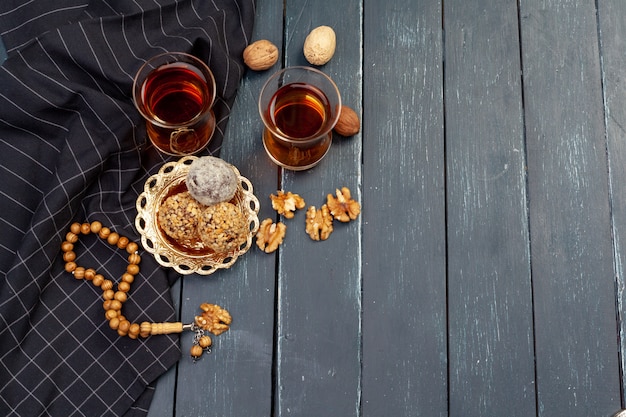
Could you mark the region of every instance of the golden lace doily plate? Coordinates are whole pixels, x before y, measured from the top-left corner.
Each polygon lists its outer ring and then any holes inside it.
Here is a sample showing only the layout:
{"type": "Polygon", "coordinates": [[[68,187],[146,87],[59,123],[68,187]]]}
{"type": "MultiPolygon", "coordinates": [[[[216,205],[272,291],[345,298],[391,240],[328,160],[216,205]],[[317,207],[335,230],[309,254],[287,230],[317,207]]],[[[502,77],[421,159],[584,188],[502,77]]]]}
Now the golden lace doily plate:
{"type": "Polygon", "coordinates": [[[176,162],[170,162],[163,165],[158,173],[148,178],[144,186],[144,190],[139,196],[136,203],[137,213],[135,224],[141,236],[141,242],[146,251],[153,254],[158,263],[166,267],[171,267],[181,274],[186,275],[196,273],[202,275],[209,275],[220,269],[228,268],[233,265],[238,258],[249,250],[254,236],[259,228],[258,212],[260,207],[258,199],[254,196],[252,183],[240,174],[236,167],[232,166],[239,180],[238,188],[233,198],[230,202],[237,206],[247,217],[250,227],[246,242],[235,251],[223,253],[216,253],[209,249],[199,240],[181,243],[171,239],[160,228],[157,221],[157,212],[163,201],[168,197],[179,192],[186,191],[185,179],[191,163],[199,157],[187,156],[176,162]]]}

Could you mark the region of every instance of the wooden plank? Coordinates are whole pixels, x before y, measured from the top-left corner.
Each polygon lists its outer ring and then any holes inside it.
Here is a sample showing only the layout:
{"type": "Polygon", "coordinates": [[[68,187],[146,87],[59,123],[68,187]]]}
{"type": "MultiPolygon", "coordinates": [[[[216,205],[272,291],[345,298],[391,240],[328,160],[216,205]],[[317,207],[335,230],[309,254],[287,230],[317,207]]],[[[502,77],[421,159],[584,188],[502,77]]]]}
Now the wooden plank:
{"type": "Polygon", "coordinates": [[[446,37],[445,76],[448,255],[448,281],[450,400],[450,415],[489,415],[526,416],[535,414],[534,364],[529,235],[527,218],[524,140],[517,6],[515,1],[484,1],[479,8],[473,3],[462,0],[445,1],[444,26],[446,37]]]}
{"type": "MultiPolygon", "coordinates": [[[[234,266],[207,277],[192,276],[183,278],[182,317],[188,320],[199,312],[198,305],[203,302],[217,303],[228,309],[233,318],[231,330],[213,339],[214,346],[211,354],[194,363],[186,356],[192,341],[190,337],[182,339],[183,358],[179,366],[175,416],[214,416],[247,417],[255,415],[272,415],[273,403],[274,310],[275,304],[275,256],[263,253],[254,245],[234,266]]],[[[262,85],[271,73],[247,71],[242,81],[228,125],[220,157],[238,167],[241,173],[252,182],[255,194],[260,202],[259,219],[274,216],[267,196],[276,189],[277,169],[266,159],[261,140],[262,125],[257,108],[257,98],[262,85]]],[[[253,39],[267,39],[281,47],[283,4],[281,0],[258,2],[253,39]]]]}
{"type": "Polygon", "coordinates": [[[391,3],[365,2],[364,21],[363,208],[363,393],[362,409],[364,416],[447,416],[446,255],[443,101],[442,1],[438,0],[419,1],[405,0],[391,3]]]}
{"type": "Polygon", "coordinates": [[[571,416],[612,415],[620,406],[619,367],[616,337],[613,254],[609,211],[606,148],[596,10],[594,2],[583,2],[528,0],[521,3],[521,22],[531,235],[531,249],[535,312],[535,330],[538,409],[541,416],[566,415],[571,416]]]}
{"type": "Polygon", "coordinates": [[[620,374],[622,383],[622,409],[626,401],[623,396],[626,391],[624,372],[626,365],[626,326],[624,318],[624,309],[626,305],[626,251],[622,243],[626,241],[626,190],[623,186],[623,181],[626,176],[626,142],[624,141],[626,121],[626,57],[623,53],[626,49],[626,3],[619,0],[610,0],[598,2],[598,21],[600,26],[602,63],[605,106],[605,116],[607,132],[610,180],[610,195],[616,266],[618,315],[620,352],[621,352],[620,374]]]}
{"type": "MultiPolygon", "coordinates": [[[[359,415],[360,385],[360,337],[361,273],[360,218],[348,224],[335,224],[335,230],[327,241],[312,241],[305,232],[305,211],[299,210],[294,219],[286,220],[287,236],[279,255],[278,294],[278,307],[276,415],[296,415],[309,416],[330,414],[347,417],[359,415]]],[[[362,15],[361,0],[344,0],[338,13],[336,1],[322,0],[314,2],[299,0],[285,3],[286,66],[307,65],[302,50],[305,37],[314,28],[321,25],[331,26],[336,32],[337,46],[334,58],[320,69],[335,80],[345,103],[361,112],[361,19],[362,15]]],[[[319,208],[326,201],[326,195],[343,186],[349,187],[354,198],[360,200],[361,162],[361,136],[348,139],[336,138],[326,158],[317,166],[305,172],[283,171],[281,189],[298,193],[310,204],[319,208]]]]}

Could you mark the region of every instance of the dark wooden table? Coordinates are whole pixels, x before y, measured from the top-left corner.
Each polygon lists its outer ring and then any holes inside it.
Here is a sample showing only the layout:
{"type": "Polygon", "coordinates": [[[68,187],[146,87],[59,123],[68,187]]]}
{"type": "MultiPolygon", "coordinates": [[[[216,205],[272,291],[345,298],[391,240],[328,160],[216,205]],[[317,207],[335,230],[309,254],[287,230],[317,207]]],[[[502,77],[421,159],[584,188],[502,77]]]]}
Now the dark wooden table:
{"type": "MultiPolygon", "coordinates": [[[[194,317],[198,304],[206,300],[226,306],[235,318],[230,332],[216,338],[213,352],[194,363],[186,357],[159,381],[149,417],[166,416],[547,416],[610,416],[624,406],[624,333],[626,208],[626,3],[621,0],[580,1],[558,0],[402,0],[389,2],[356,0],[259,0],[254,39],[268,39],[280,46],[282,59],[271,71],[246,73],[228,127],[222,157],[237,166],[252,182],[261,204],[260,218],[275,217],[268,196],[280,189],[300,193],[310,204],[319,206],[337,187],[348,186],[364,210],[357,221],[337,227],[327,242],[314,242],[305,234],[303,210],[289,221],[286,241],[275,256],[253,249],[228,270],[209,277],[187,276],[174,289],[182,318],[194,317]],[[321,69],[338,83],[344,102],[362,114],[362,133],[350,139],[336,138],[331,151],[319,166],[301,173],[279,170],[266,156],[260,139],[262,127],[256,100],[264,81],[279,67],[306,64],[301,49],[308,31],[319,25],[331,25],[338,35],[335,57],[321,69]]],[[[187,352],[192,340],[182,337],[182,349],[187,352]]]]}

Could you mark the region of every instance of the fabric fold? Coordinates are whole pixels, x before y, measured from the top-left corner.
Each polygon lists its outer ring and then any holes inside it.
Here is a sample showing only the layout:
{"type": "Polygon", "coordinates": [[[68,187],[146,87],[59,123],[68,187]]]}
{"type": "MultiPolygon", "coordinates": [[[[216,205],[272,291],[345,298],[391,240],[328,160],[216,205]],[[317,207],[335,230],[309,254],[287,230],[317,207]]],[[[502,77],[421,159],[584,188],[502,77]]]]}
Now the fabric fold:
{"type": "MultiPolygon", "coordinates": [[[[134,226],[136,198],[143,189],[145,180],[167,161],[177,159],[159,154],[146,138],[145,125],[132,103],[132,83],[135,72],[149,58],[164,51],[180,51],[194,54],[208,63],[216,78],[218,97],[214,108],[219,125],[205,154],[217,154],[244,68],[241,56],[252,31],[255,9],[254,0],[182,0],[132,1],[62,0],[58,2],[5,0],[0,6],[0,32],[9,56],[0,69],[0,222],[5,232],[0,235],[0,381],[0,414],[7,416],[44,415],[62,416],[145,415],[153,390],[148,386],[181,357],[177,336],[161,336],[135,340],[120,336],[108,327],[102,306],[102,291],[66,272],[59,247],[72,221],[98,221],[139,243],[139,237],[134,226]]],[[[171,321],[176,319],[169,287],[179,276],[159,266],[149,253],[142,251],[141,272],[134,282],[123,312],[131,321],[171,321]]],[[[92,267],[117,284],[127,262],[127,254],[92,236],[84,236],[77,247],[78,265],[92,267]]]]}

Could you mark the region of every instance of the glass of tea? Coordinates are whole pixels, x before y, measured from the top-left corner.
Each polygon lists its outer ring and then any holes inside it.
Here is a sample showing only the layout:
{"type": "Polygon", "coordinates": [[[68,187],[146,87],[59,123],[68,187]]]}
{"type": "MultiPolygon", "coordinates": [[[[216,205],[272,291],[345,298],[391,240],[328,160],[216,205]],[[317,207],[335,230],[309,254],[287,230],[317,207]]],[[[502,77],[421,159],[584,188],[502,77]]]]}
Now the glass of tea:
{"type": "Polygon", "coordinates": [[[216,122],[213,108],[216,92],[215,79],[210,69],[203,61],[187,53],[173,52],[158,55],[148,60],[139,70],[135,77],[133,87],[133,101],[141,115],[146,119],[147,135],[156,148],[169,155],[191,155],[203,149],[208,145],[215,129],[216,122]]]}
{"type": "Polygon", "coordinates": [[[259,111],[264,124],[263,141],[265,149],[271,160],[280,166],[293,170],[305,170],[318,164],[327,153],[330,148],[332,140],[332,131],[339,117],[341,102],[340,93],[332,79],[317,69],[303,66],[286,67],[273,75],[262,88],[259,99],[259,111]]]}

